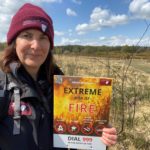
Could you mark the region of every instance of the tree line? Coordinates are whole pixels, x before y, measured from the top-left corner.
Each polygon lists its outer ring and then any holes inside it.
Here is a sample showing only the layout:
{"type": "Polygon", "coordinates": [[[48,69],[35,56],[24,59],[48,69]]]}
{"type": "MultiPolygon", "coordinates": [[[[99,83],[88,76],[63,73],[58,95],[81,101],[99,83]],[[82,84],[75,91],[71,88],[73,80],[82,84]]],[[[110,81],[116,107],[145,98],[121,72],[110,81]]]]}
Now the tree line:
{"type": "Polygon", "coordinates": [[[74,54],[78,55],[89,56],[108,57],[118,58],[122,58],[124,55],[124,58],[130,58],[131,56],[131,55],[135,54],[135,58],[149,59],[150,57],[150,47],[131,46],[98,46],[90,46],[72,45],[69,45],[65,46],[56,46],[54,50],[54,53],[57,54],[74,55],[74,54]]]}
{"type": "MultiPolygon", "coordinates": [[[[130,58],[132,54],[136,54],[134,58],[150,59],[150,47],[131,46],[126,45],[124,46],[90,46],[72,45],[67,45],[65,46],[55,46],[54,50],[54,54],[59,54],[72,55],[76,54],[74,55],[90,56],[105,57],[118,58],[122,58],[122,57],[126,58],[130,58]]],[[[0,43],[0,51],[2,51],[8,45],[5,43],[0,43]]]]}

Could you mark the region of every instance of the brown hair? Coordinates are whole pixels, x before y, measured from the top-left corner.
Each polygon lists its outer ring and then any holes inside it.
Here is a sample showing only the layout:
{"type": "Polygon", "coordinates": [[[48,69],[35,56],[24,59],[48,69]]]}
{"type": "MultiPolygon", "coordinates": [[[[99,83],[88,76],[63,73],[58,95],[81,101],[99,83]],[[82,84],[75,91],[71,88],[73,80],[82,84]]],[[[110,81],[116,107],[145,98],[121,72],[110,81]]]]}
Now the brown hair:
{"type": "MultiPolygon", "coordinates": [[[[20,63],[20,62],[16,53],[15,45],[15,41],[14,41],[4,49],[2,58],[1,58],[0,62],[0,66],[3,72],[4,71],[5,73],[9,73],[11,72],[10,65],[12,62],[16,62],[20,63]]],[[[47,80],[51,83],[53,78],[54,71],[53,67],[54,69],[53,56],[51,51],[50,49],[47,57],[45,61],[41,66],[46,72],[46,76],[47,80]]]]}
{"type": "Polygon", "coordinates": [[[0,66],[2,70],[6,73],[12,72],[11,71],[9,66],[10,64],[11,63],[15,61],[17,61],[15,62],[19,61],[16,53],[15,47],[15,43],[14,40],[11,44],[6,47],[3,51],[3,55],[0,61],[0,66]]]}

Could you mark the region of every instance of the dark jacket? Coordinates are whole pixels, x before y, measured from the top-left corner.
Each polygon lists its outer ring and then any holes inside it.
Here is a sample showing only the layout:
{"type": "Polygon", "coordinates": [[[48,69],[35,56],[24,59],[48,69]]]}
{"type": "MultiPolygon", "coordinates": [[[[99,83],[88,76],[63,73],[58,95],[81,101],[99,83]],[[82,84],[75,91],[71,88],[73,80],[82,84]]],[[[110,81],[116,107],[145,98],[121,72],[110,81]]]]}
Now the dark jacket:
{"type": "MultiPolygon", "coordinates": [[[[21,94],[21,120],[20,118],[21,125],[20,130],[20,134],[16,135],[13,135],[13,127],[14,123],[13,114],[13,93],[11,89],[9,92],[9,102],[8,111],[6,117],[0,120],[0,150],[48,150],[52,149],[54,150],[57,148],[53,148],[53,88],[46,79],[46,75],[44,70],[40,70],[41,74],[40,73],[36,82],[32,78],[26,71],[23,67],[18,67],[20,68],[15,67],[17,68],[13,68],[12,73],[8,74],[8,82],[9,82],[13,81],[18,82],[20,88],[21,94]]],[[[63,74],[61,70],[56,66],[55,66],[54,70],[54,74],[63,74]]],[[[1,89],[4,85],[1,84],[4,82],[0,82],[0,87],[1,89]]]]}

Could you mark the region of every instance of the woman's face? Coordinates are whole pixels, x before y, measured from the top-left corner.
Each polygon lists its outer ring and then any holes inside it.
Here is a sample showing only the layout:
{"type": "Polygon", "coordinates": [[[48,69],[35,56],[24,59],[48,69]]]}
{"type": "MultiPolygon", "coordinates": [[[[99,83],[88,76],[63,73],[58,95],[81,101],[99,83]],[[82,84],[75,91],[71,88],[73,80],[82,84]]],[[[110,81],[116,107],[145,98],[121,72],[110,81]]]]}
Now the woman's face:
{"type": "Polygon", "coordinates": [[[49,52],[50,46],[50,42],[48,36],[41,32],[41,31],[34,29],[28,29],[26,30],[25,30],[18,35],[16,39],[16,53],[21,63],[26,69],[28,72],[30,69],[31,73],[33,71],[38,72],[38,71],[40,67],[44,62],[46,59],[49,52]]]}

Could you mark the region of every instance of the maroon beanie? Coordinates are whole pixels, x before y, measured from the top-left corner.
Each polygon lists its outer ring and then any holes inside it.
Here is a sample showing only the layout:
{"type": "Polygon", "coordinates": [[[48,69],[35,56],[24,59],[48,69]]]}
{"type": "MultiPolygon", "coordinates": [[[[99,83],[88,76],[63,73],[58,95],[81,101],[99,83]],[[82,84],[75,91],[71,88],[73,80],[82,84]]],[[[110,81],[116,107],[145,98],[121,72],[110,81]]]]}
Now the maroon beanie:
{"type": "Polygon", "coordinates": [[[29,28],[38,29],[47,35],[49,38],[51,46],[51,49],[53,49],[54,45],[54,36],[53,23],[51,19],[45,11],[39,7],[29,3],[26,3],[21,7],[13,17],[10,25],[9,30],[7,34],[7,43],[8,45],[12,43],[12,41],[16,38],[19,33],[26,29],[31,29],[29,28]]]}

